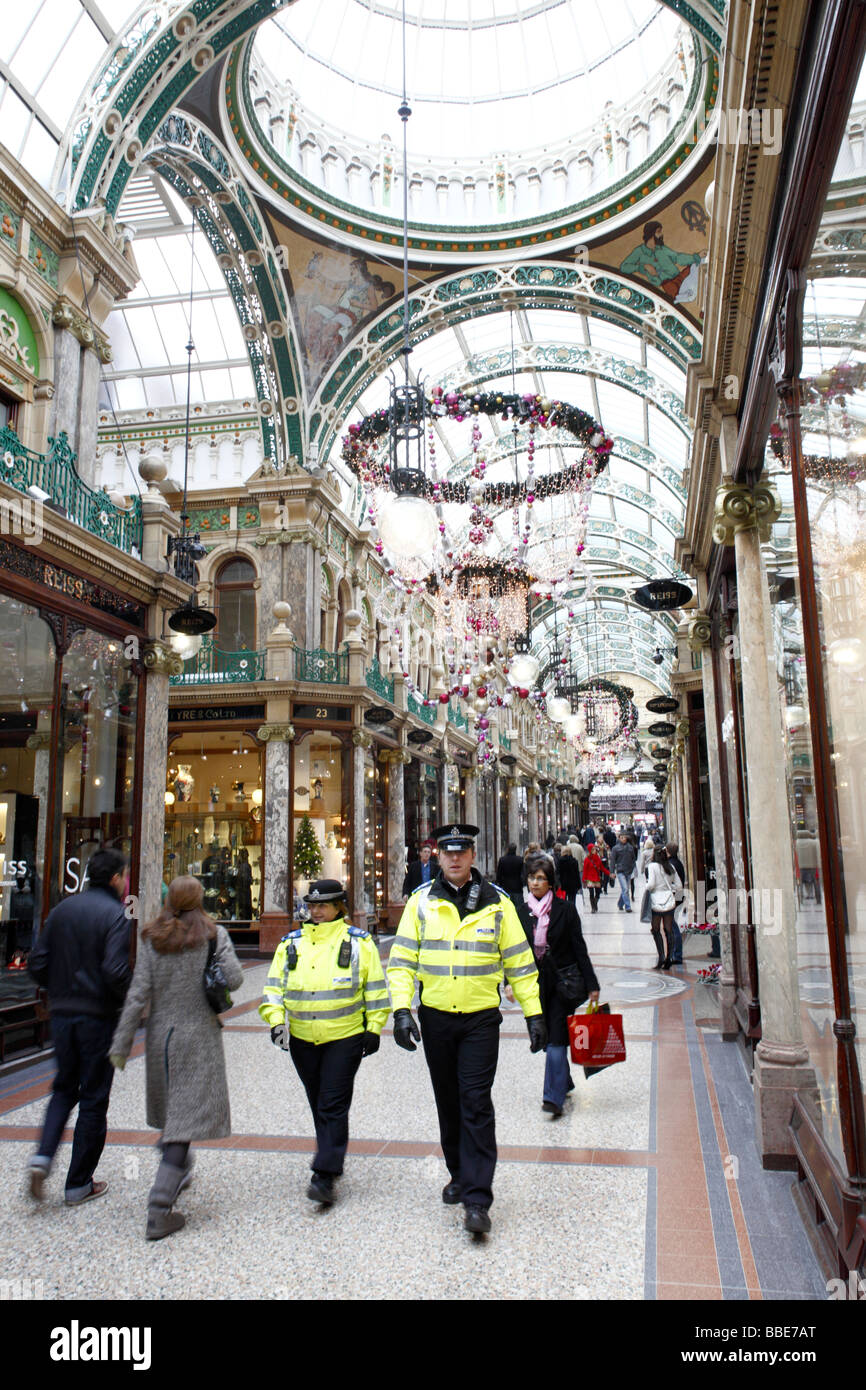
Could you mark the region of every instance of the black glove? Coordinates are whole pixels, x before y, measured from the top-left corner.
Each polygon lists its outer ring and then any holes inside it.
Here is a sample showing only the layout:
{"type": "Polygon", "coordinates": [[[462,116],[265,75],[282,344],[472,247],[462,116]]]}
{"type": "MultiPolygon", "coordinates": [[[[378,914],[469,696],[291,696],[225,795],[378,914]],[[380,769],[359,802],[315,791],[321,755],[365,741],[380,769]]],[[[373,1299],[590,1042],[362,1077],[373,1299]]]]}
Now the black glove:
{"type": "Polygon", "coordinates": [[[416,1051],[416,1042],[420,1041],[420,1033],[410,1010],[406,1008],[395,1010],[393,1023],[394,1039],[398,1046],[409,1051],[416,1051]]]}
{"type": "Polygon", "coordinates": [[[277,1025],[271,1027],[271,1041],[276,1046],[283,1047],[286,1026],[285,1024],[277,1025]]]}
{"type": "Polygon", "coordinates": [[[379,1050],[380,1038],[378,1034],[366,1029],[363,1035],[362,1057],[367,1057],[373,1055],[379,1050]]]}
{"type": "Polygon", "coordinates": [[[543,1016],[539,1014],[526,1019],[530,1040],[530,1052],[535,1053],[546,1048],[548,1040],[548,1035],[543,1016]]]}

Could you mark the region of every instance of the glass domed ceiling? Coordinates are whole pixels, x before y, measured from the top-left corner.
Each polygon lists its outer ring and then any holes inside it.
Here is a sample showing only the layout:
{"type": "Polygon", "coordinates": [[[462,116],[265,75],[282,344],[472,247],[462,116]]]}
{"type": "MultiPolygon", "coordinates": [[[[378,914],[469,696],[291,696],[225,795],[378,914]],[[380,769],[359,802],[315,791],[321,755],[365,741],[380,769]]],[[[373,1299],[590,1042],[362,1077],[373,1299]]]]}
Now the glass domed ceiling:
{"type": "MultiPolygon", "coordinates": [[[[650,0],[407,0],[407,87],[412,113],[408,126],[411,219],[437,222],[521,217],[598,193],[646,161],[675,125],[689,98],[697,56],[690,29],[667,7],[650,0]],[[457,167],[472,191],[463,217],[451,189],[457,167]],[[490,187],[481,192],[476,174],[489,165],[490,187]],[[526,191],[514,186],[522,175],[538,185],[526,191]]],[[[252,98],[264,133],[278,155],[309,182],[354,203],[398,211],[400,206],[402,30],[400,0],[298,0],[261,26],[254,41],[249,72],[252,98]]]]}

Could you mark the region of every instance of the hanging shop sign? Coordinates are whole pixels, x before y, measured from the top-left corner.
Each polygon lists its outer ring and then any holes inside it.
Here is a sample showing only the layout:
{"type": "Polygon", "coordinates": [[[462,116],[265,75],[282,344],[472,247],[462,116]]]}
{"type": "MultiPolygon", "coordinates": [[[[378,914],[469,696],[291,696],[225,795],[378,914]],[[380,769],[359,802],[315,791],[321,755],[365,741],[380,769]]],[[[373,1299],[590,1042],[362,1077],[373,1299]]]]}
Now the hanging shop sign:
{"type": "Polygon", "coordinates": [[[693,596],[692,590],[686,585],[671,579],[661,579],[651,581],[635,590],[633,596],[636,603],[645,608],[655,612],[668,611],[683,607],[693,596]]]}
{"type": "Polygon", "coordinates": [[[224,722],[241,720],[248,721],[265,719],[266,707],[264,703],[256,704],[189,707],[169,707],[169,723],[224,722]]]}
{"type": "Polygon", "coordinates": [[[366,710],[364,714],[364,722],[371,725],[383,725],[392,721],[394,717],[394,711],[386,707],[371,707],[366,710]]]}
{"type": "Polygon", "coordinates": [[[432,740],[434,736],[432,732],[428,730],[416,729],[411,729],[407,735],[407,742],[418,746],[426,744],[432,740]]]}
{"type": "Polygon", "coordinates": [[[648,732],[652,735],[658,737],[668,737],[674,735],[676,731],[675,726],[667,722],[661,721],[653,724],[648,727],[648,732]]]}
{"type": "Polygon", "coordinates": [[[353,709],[349,706],[338,706],[320,703],[302,703],[294,702],[292,716],[293,720],[321,722],[325,721],[344,722],[351,722],[353,709]]]}
{"type": "Polygon", "coordinates": [[[653,764],[654,771],[655,771],[661,774],[666,774],[668,769],[668,764],[663,761],[658,761],[653,764]]]}
{"type": "Polygon", "coordinates": [[[672,697],[658,696],[647,701],[646,706],[647,710],[653,713],[662,714],[675,713],[679,708],[679,701],[672,697]]]}

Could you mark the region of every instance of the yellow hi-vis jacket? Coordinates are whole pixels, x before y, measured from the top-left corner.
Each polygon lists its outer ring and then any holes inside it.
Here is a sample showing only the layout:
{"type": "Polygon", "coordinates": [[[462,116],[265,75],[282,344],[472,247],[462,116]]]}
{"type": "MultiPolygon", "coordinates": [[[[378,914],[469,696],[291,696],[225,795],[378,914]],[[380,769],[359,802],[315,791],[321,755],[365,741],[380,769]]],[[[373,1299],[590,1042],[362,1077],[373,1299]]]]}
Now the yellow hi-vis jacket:
{"type": "Polygon", "coordinates": [[[505,975],[526,1017],[541,1014],[537,969],[534,957],[510,897],[490,882],[484,882],[477,908],[460,920],[456,905],[437,893],[438,876],[432,883],[421,887],[410,897],[403,912],[391,950],[388,971],[393,1010],[412,1007],[416,977],[423,990],[422,1004],[448,1013],[471,1013],[499,1006],[499,985],[505,975]]]}
{"type": "Polygon", "coordinates": [[[330,922],[306,924],[281,939],[269,969],[259,1013],[270,1027],[288,1022],[292,1036],[316,1044],[346,1038],[366,1030],[380,1034],[390,1012],[387,986],[377,947],[370,934],[339,918],[330,922]],[[349,963],[342,967],[338,960],[344,943],[349,943],[349,963]],[[297,953],[294,968],[290,968],[292,945],[297,953]]]}

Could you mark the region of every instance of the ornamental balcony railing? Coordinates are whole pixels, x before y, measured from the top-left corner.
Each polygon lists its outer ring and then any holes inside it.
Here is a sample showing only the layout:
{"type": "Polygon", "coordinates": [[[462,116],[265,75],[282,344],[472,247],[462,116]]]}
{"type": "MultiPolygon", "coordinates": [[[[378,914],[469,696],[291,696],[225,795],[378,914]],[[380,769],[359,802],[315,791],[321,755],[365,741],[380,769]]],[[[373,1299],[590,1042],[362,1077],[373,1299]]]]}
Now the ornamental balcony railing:
{"type": "Polygon", "coordinates": [[[500,732],[499,737],[499,746],[509,752],[511,751],[511,740],[505,732],[500,732]]]}
{"type": "Polygon", "coordinates": [[[204,637],[199,651],[196,656],[185,663],[183,672],[170,678],[170,684],[176,686],[241,684],[265,680],[266,652],[246,650],[236,651],[224,651],[216,647],[212,637],[204,637]]]}
{"type": "MultiPolygon", "coordinates": [[[[49,454],[36,453],[24,447],[13,429],[7,426],[0,429],[0,480],[30,498],[31,508],[41,502],[51,506],[94,536],[115,546],[129,555],[140,557],[142,542],[142,520],[140,499],[136,496],[127,509],[117,508],[105,491],[92,489],[77,473],[76,457],[64,432],[49,440],[49,454]]],[[[22,531],[31,535],[31,527],[22,525],[22,531]]],[[[12,517],[12,530],[14,534],[16,517],[12,517]]],[[[29,521],[22,515],[22,523],[29,521]]]]}
{"type": "Polygon", "coordinates": [[[346,648],[341,651],[330,651],[323,648],[307,649],[295,647],[294,677],[298,682],[344,685],[348,684],[348,652],[346,648]]]}
{"type": "Polygon", "coordinates": [[[413,712],[424,722],[429,725],[434,725],[436,722],[438,709],[438,705],[419,704],[415,704],[411,707],[413,712]]]}
{"type": "Polygon", "coordinates": [[[378,659],[374,658],[367,671],[366,678],[367,687],[380,697],[393,704],[394,698],[394,680],[385,676],[382,672],[378,659]]]}
{"type": "Polygon", "coordinates": [[[456,728],[463,730],[468,729],[468,720],[465,714],[463,714],[458,705],[449,702],[448,711],[448,721],[453,724],[456,728]]]}

